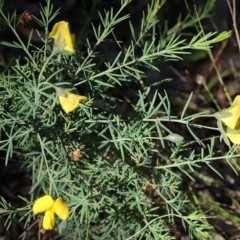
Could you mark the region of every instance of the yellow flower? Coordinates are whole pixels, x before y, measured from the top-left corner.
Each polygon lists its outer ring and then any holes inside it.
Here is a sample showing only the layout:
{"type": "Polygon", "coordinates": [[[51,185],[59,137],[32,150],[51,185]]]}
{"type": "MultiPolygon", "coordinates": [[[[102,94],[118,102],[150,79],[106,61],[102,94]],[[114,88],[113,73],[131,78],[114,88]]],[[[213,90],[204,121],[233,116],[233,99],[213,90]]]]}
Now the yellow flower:
{"type": "Polygon", "coordinates": [[[229,139],[232,143],[236,144],[240,144],[240,130],[239,126],[238,129],[231,129],[227,127],[225,128],[224,126],[223,130],[224,128],[224,132],[225,134],[229,139]]]}
{"type": "Polygon", "coordinates": [[[75,94],[72,93],[65,89],[61,88],[55,87],[59,100],[60,104],[65,112],[68,114],[68,113],[73,111],[79,106],[79,102],[83,102],[88,100],[88,98],[87,97],[75,94]]]}
{"type": "Polygon", "coordinates": [[[63,21],[59,21],[61,22],[56,23],[53,28],[49,35],[49,37],[50,37],[54,39],[53,52],[56,53],[71,54],[75,53],[74,45],[75,41],[75,35],[73,34],[71,35],[70,33],[69,26],[68,22],[63,21]]]}
{"type": "Polygon", "coordinates": [[[218,112],[220,120],[228,127],[232,129],[234,129],[239,126],[240,120],[240,95],[236,96],[233,103],[232,102],[232,106],[219,112],[218,112]]]}
{"type": "Polygon", "coordinates": [[[219,129],[223,136],[226,135],[232,143],[236,144],[240,144],[240,95],[239,95],[235,97],[234,101],[230,107],[221,111],[217,112],[215,115],[216,118],[224,123],[223,127],[222,125],[218,123],[219,129]]]}
{"type": "Polygon", "coordinates": [[[32,209],[34,214],[42,213],[45,212],[42,225],[43,225],[43,229],[48,230],[52,230],[54,227],[54,212],[60,219],[65,220],[67,219],[69,215],[69,211],[68,207],[62,199],[61,197],[58,198],[54,201],[50,195],[45,195],[45,196],[38,198],[35,202],[32,209]]]}

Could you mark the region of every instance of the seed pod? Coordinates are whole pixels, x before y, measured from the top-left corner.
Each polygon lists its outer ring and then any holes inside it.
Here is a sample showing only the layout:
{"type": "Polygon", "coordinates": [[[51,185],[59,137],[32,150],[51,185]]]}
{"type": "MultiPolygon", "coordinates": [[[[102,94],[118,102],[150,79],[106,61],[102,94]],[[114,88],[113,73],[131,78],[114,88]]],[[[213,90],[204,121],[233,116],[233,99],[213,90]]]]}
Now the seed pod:
{"type": "Polygon", "coordinates": [[[68,224],[69,223],[65,220],[63,220],[58,226],[58,231],[61,235],[62,234],[66,231],[68,224]]]}
{"type": "Polygon", "coordinates": [[[31,22],[33,19],[32,15],[31,15],[30,11],[25,11],[24,14],[22,14],[18,15],[17,20],[17,26],[18,30],[22,30],[24,27],[25,23],[31,22]]]}
{"type": "Polygon", "coordinates": [[[33,18],[30,12],[31,11],[25,11],[24,16],[25,23],[26,22],[31,22],[33,18]]]}
{"type": "Polygon", "coordinates": [[[177,134],[173,133],[169,134],[169,135],[165,137],[165,139],[174,143],[178,143],[184,140],[185,139],[181,136],[177,134]]]}

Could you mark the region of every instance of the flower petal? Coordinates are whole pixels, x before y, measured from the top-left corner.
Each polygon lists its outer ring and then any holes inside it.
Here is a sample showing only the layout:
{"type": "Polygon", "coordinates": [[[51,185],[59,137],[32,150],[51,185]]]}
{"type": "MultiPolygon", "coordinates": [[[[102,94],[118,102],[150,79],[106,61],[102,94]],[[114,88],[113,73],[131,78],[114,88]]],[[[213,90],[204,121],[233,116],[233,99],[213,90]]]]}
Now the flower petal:
{"type": "Polygon", "coordinates": [[[38,198],[35,202],[32,209],[34,214],[36,214],[44,212],[48,210],[53,206],[54,202],[54,201],[50,195],[45,195],[45,196],[38,198]]]}
{"type": "Polygon", "coordinates": [[[42,222],[43,229],[48,230],[52,230],[54,227],[54,213],[52,209],[48,210],[47,210],[44,215],[43,220],[43,224],[42,222]]]}
{"type": "Polygon", "coordinates": [[[236,96],[232,104],[229,108],[225,109],[214,114],[214,115],[218,121],[217,122],[218,127],[221,134],[220,140],[223,138],[226,144],[229,145],[229,142],[227,138],[229,138],[230,141],[235,144],[240,144],[240,95],[236,96]],[[223,126],[221,123],[222,121],[224,124],[223,126]]]}
{"type": "Polygon", "coordinates": [[[236,133],[238,134],[226,134],[226,135],[232,143],[236,144],[240,144],[240,133],[236,133]]]}
{"type": "Polygon", "coordinates": [[[64,97],[60,95],[57,97],[59,97],[59,101],[64,111],[68,114],[68,113],[73,111],[79,106],[79,102],[87,101],[88,99],[87,97],[79,95],[77,95],[67,91],[65,91],[65,97],[64,97]]]}
{"type": "Polygon", "coordinates": [[[75,34],[71,34],[72,43],[75,44],[76,39],[76,35],[75,34]]]}
{"type": "Polygon", "coordinates": [[[222,134],[224,138],[225,136],[228,137],[231,142],[235,144],[240,144],[240,129],[236,130],[237,129],[231,129],[225,126],[223,126],[222,130],[223,130],[222,134]]]}
{"type": "Polygon", "coordinates": [[[237,95],[234,100],[232,104],[232,106],[240,105],[240,95],[237,95]]]}
{"type": "Polygon", "coordinates": [[[237,105],[233,106],[228,108],[228,109],[220,111],[219,113],[219,117],[222,122],[228,127],[232,129],[236,128],[240,123],[240,105],[237,105]]]}
{"type": "Polygon", "coordinates": [[[56,53],[71,54],[75,53],[74,45],[75,39],[75,37],[70,34],[69,26],[68,22],[63,21],[59,21],[61,22],[56,23],[53,28],[51,32],[49,33],[49,37],[53,38],[54,39],[54,43],[53,50],[56,53]]]}
{"type": "Polygon", "coordinates": [[[69,214],[69,209],[65,202],[63,201],[61,197],[60,197],[56,199],[54,203],[53,208],[52,208],[54,212],[60,219],[65,220],[68,218],[69,214]]]}

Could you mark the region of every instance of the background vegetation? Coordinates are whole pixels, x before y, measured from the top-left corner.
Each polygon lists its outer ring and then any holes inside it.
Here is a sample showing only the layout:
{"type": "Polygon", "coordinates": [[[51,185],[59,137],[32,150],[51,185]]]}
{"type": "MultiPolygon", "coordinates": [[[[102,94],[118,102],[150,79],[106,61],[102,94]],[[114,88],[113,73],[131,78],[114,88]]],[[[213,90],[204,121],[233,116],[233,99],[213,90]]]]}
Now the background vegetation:
{"type": "Polygon", "coordinates": [[[227,146],[219,141],[219,132],[213,114],[231,103],[233,97],[239,93],[238,73],[239,45],[236,14],[238,7],[234,1],[179,1],[176,5],[174,1],[155,0],[144,2],[125,0],[108,3],[94,0],[90,3],[70,1],[61,4],[47,1],[39,5],[40,13],[26,2],[25,7],[2,2],[0,7],[1,25],[0,125],[1,181],[0,203],[1,225],[0,231],[2,239],[203,239],[237,239],[239,235],[239,177],[238,154],[233,146],[227,146]],[[41,232],[41,217],[32,214],[32,205],[35,199],[49,193],[54,199],[61,195],[71,210],[67,227],[58,219],[54,231],[41,232]],[[52,41],[47,37],[53,25],[60,20],[70,21],[71,31],[77,35],[76,54],[55,56],[45,64],[52,51],[52,41]],[[89,101],[82,103],[73,113],[65,114],[58,103],[54,89],[48,83],[70,89],[88,97],[89,101]],[[78,148],[81,152],[78,158],[73,155],[78,148]],[[26,17],[27,7],[32,8],[26,17]],[[234,27],[231,36],[232,22],[234,27]]]}

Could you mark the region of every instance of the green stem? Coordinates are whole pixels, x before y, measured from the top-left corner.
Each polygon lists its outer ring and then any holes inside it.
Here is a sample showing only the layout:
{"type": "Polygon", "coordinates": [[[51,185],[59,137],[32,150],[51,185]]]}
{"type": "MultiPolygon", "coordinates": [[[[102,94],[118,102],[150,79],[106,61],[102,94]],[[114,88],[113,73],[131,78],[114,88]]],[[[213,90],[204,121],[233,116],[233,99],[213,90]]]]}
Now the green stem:
{"type": "Polygon", "coordinates": [[[40,81],[43,76],[43,79],[45,79],[43,75],[43,73],[47,65],[51,59],[55,54],[55,51],[53,51],[49,57],[47,59],[41,69],[38,79],[40,81]]]}

